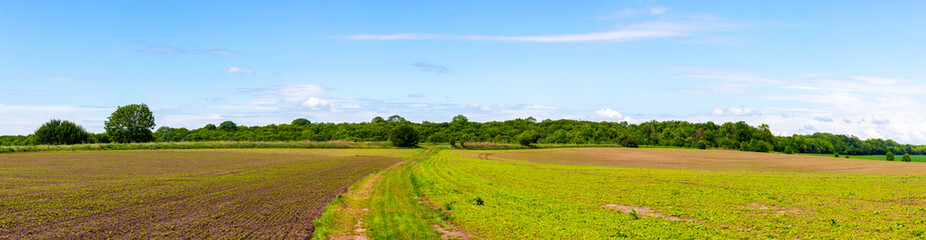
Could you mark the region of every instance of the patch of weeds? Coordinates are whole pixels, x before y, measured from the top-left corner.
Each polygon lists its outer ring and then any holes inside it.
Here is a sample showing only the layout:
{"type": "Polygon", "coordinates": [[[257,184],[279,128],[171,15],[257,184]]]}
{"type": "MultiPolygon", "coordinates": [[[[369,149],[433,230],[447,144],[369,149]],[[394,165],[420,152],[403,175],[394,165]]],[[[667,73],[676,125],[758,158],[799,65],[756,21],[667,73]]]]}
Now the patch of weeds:
{"type": "Polygon", "coordinates": [[[475,205],[480,206],[484,205],[484,201],[481,197],[477,197],[473,199],[474,206],[475,205]]]}
{"type": "Polygon", "coordinates": [[[640,219],[640,217],[638,213],[637,213],[635,209],[631,209],[631,214],[630,212],[631,217],[635,220],[640,219]]]}

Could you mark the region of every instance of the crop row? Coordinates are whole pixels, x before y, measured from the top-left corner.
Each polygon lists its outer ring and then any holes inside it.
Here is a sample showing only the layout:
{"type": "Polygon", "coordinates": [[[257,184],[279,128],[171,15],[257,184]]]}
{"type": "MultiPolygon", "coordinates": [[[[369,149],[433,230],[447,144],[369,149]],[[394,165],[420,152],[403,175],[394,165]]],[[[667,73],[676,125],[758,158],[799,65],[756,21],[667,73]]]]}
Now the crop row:
{"type": "MultiPolygon", "coordinates": [[[[5,213],[0,216],[0,235],[16,238],[289,238],[310,236],[313,227],[312,221],[330,200],[352,183],[366,175],[395,163],[399,159],[374,156],[326,156],[317,151],[280,150],[250,151],[223,150],[219,151],[157,151],[49,153],[3,156],[0,164],[6,172],[0,194],[5,213]]],[[[351,150],[340,155],[366,155],[364,150],[351,150]]]]}

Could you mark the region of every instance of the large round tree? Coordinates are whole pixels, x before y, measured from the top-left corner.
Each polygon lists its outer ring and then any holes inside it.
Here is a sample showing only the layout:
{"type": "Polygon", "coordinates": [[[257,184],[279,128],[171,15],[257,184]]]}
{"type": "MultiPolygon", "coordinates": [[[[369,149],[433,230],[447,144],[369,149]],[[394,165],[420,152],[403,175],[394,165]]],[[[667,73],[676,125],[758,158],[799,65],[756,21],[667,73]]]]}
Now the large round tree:
{"type": "Polygon", "coordinates": [[[34,132],[35,141],[40,144],[74,144],[90,142],[90,134],[82,127],[73,122],[58,120],[60,119],[53,119],[43,125],[34,132]]]}
{"type": "Polygon", "coordinates": [[[413,127],[407,124],[403,124],[394,128],[392,132],[389,140],[396,146],[403,147],[412,147],[417,145],[419,141],[418,131],[413,127]]]}
{"type": "Polygon", "coordinates": [[[147,142],[153,140],[152,131],[155,125],[153,114],[146,104],[132,104],[119,107],[108,119],[105,123],[105,128],[112,142],[147,142]]]}

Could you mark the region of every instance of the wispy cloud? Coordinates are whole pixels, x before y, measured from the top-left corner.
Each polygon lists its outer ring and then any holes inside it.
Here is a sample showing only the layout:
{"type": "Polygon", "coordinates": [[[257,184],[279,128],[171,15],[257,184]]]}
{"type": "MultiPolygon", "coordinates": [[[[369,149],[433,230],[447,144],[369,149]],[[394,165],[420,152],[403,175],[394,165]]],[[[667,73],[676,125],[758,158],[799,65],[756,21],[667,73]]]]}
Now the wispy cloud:
{"type": "MultiPolygon", "coordinates": [[[[365,41],[412,40],[463,40],[486,41],[527,42],[563,43],[572,42],[620,42],[647,39],[689,36],[701,32],[728,30],[744,27],[744,23],[726,22],[712,16],[704,15],[694,15],[678,19],[673,19],[649,21],[626,25],[607,31],[583,33],[536,35],[461,35],[426,33],[401,33],[379,34],[360,34],[343,36],[342,39],[365,41]]],[[[655,12],[665,11],[656,8],[655,12]]]]}
{"type": "Polygon", "coordinates": [[[241,68],[233,66],[224,71],[228,73],[239,74],[253,74],[254,72],[253,70],[241,68]]]}
{"type": "Polygon", "coordinates": [[[440,73],[449,73],[450,69],[444,66],[434,64],[425,62],[418,62],[411,64],[415,67],[421,70],[422,71],[440,73]]]}
{"type": "Polygon", "coordinates": [[[239,52],[233,50],[223,49],[188,49],[168,46],[160,45],[149,45],[141,48],[131,49],[133,51],[145,54],[158,55],[174,55],[191,54],[214,55],[219,55],[226,56],[235,55],[239,53],[239,52]]]}
{"type": "Polygon", "coordinates": [[[604,16],[598,18],[601,19],[607,19],[622,18],[626,18],[641,15],[651,15],[649,16],[661,15],[667,12],[670,8],[659,6],[646,8],[636,9],[625,9],[618,12],[612,15],[604,16]]]}
{"type": "Polygon", "coordinates": [[[57,76],[53,76],[55,77],[47,77],[44,79],[50,81],[65,82],[70,82],[75,80],[73,78],[57,76]]]}
{"type": "Polygon", "coordinates": [[[754,74],[693,67],[670,68],[669,71],[683,77],[700,80],[698,82],[676,90],[680,92],[706,94],[725,97],[731,101],[740,98],[778,107],[761,109],[771,114],[750,116],[745,108],[738,111],[731,109],[714,109],[709,115],[717,119],[737,121],[743,119],[751,119],[753,124],[768,123],[780,133],[798,133],[807,134],[816,131],[855,135],[861,138],[891,138],[905,143],[926,144],[926,111],[919,106],[926,105],[926,89],[914,80],[872,76],[836,76],[828,74],[808,73],[787,77],[771,77],[754,74]],[[706,92],[702,89],[734,89],[737,91],[715,92],[706,92]],[[738,112],[745,113],[737,116],[738,112]],[[853,121],[847,119],[859,119],[853,121]]]}

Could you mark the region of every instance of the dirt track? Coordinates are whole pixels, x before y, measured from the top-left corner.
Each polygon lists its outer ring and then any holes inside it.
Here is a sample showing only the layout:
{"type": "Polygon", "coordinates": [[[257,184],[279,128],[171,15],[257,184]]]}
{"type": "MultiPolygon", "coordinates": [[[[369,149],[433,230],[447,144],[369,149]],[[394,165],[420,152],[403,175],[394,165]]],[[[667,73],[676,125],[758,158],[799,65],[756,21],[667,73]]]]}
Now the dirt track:
{"type": "Polygon", "coordinates": [[[640,168],[720,170],[795,172],[855,173],[870,174],[890,174],[895,175],[926,174],[926,163],[908,162],[893,162],[873,160],[800,155],[791,155],[776,153],[761,153],[724,150],[651,149],[619,148],[573,148],[568,149],[507,150],[497,151],[469,151],[460,153],[469,157],[497,160],[532,162],[536,163],[593,166],[640,168]]]}

